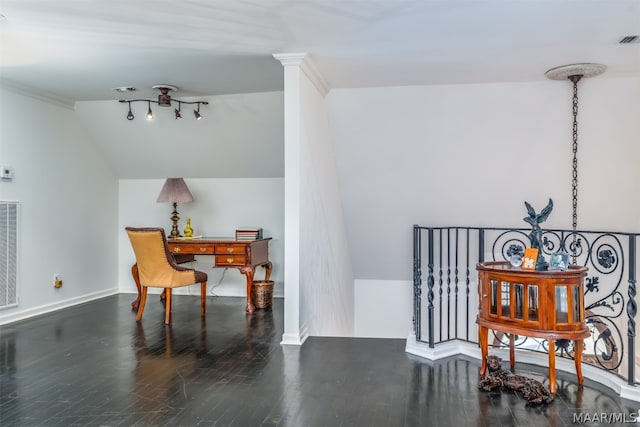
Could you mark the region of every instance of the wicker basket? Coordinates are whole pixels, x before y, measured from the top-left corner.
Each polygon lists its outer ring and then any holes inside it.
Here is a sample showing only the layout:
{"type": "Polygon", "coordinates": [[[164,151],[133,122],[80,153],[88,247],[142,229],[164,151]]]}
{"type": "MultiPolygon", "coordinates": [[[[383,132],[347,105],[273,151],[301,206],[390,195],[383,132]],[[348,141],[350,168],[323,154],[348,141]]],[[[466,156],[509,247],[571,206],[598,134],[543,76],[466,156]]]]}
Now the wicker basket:
{"type": "Polygon", "coordinates": [[[272,305],[274,281],[268,280],[256,280],[258,281],[253,281],[251,294],[252,300],[256,308],[261,309],[270,308],[272,305]]]}

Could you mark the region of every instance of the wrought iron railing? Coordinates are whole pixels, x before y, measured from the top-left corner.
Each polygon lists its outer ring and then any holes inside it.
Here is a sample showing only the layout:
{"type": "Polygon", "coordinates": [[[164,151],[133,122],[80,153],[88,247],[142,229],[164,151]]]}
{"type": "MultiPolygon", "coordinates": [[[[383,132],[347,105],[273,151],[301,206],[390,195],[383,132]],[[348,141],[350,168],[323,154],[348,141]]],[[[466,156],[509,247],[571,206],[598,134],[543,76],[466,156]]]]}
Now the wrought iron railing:
{"type": "MultiPolygon", "coordinates": [[[[414,290],[413,321],[416,340],[425,343],[430,347],[453,339],[478,343],[476,320],[478,309],[476,263],[491,260],[507,260],[514,253],[522,252],[529,244],[528,229],[462,227],[427,227],[414,225],[413,244],[414,261],[413,284],[414,290]]],[[[592,336],[584,342],[583,361],[615,374],[633,385],[638,382],[635,371],[636,325],[637,302],[636,298],[637,270],[640,260],[636,245],[640,233],[558,230],[543,230],[541,249],[546,258],[558,251],[567,252],[575,263],[590,268],[585,283],[585,319],[592,336]]],[[[546,340],[527,337],[517,337],[516,344],[519,348],[547,352],[546,340]]],[[[561,341],[556,348],[559,356],[569,358],[573,356],[572,343],[561,341]]],[[[495,333],[491,344],[495,346],[508,346],[508,335],[495,333]]]]}

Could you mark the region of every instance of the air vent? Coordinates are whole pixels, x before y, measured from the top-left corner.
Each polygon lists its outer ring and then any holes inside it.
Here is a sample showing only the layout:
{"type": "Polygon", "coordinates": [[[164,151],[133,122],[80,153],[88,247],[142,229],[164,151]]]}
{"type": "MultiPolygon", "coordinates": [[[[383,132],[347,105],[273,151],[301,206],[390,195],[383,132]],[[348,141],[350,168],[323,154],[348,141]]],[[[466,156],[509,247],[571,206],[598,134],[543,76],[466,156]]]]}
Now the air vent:
{"type": "Polygon", "coordinates": [[[640,35],[630,35],[622,38],[619,42],[620,44],[639,43],[640,43],[640,35]]]}
{"type": "Polygon", "coordinates": [[[0,201],[0,309],[16,306],[18,304],[17,291],[17,273],[18,219],[18,203],[9,201],[0,201]]]}

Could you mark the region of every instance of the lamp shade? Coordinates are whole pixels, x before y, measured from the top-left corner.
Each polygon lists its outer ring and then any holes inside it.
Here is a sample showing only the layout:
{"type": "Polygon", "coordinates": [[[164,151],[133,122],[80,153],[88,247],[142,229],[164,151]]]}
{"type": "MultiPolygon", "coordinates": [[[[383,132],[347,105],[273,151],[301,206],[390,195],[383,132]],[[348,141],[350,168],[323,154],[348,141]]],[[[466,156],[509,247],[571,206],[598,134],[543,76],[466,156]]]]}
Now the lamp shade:
{"type": "Polygon", "coordinates": [[[193,197],[183,178],[167,178],[161,191],[156,201],[159,202],[176,203],[193,202],[193,197]]]}

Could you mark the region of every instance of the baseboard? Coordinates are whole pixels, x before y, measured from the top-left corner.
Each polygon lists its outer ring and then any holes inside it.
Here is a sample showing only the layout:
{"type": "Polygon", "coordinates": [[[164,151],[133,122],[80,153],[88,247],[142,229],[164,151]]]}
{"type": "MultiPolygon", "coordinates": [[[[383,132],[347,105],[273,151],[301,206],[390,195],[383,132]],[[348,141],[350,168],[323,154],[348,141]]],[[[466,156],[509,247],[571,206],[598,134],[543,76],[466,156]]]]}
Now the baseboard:
{"type": "Polygon", "coordinates": [[[0,325],[4,325],[27,319],[36,316],[67,308],[94,300],[117,294],[119,293],[118,288],[110,289],[73,298],[62,301],[24,310],[20,310],[0,316],[0,325]]]}
{"type": "Polygon", "coordinates": [[[308,328],[305,326],[300,329],[299,333],[295,334],[287,333],[283,334],[282,338],[281,345],[286,345],[301,346],[305,342],[308,337],[308,328]]]}
{"type": "MultiPolygon", "coordinates": [[[[455,340],[437,344],[431,349],[428,344],[417,341],[413,331],[407,338],[405,352],[431,360],[437,360],[448,357],[460,355],[481,359],[481,353],[478,344],[455,340]]],[[[605,371],[594,366],[582,363],[583,376],[610,389],[623,398],[634,401],[640,402],[640,388],[632,386],[614,374],[605,371]]],[[[516,362],[525,363],[548,368],[548,358],[546,354],[530,351],[516,350],[516,362]]],[[[575,375],[575,366],[572,360],[556,357],[556,370],[575,375]]],[[[509,360],[509,349],[494,349],[490,353],[505,360],[509,360]]]]}

